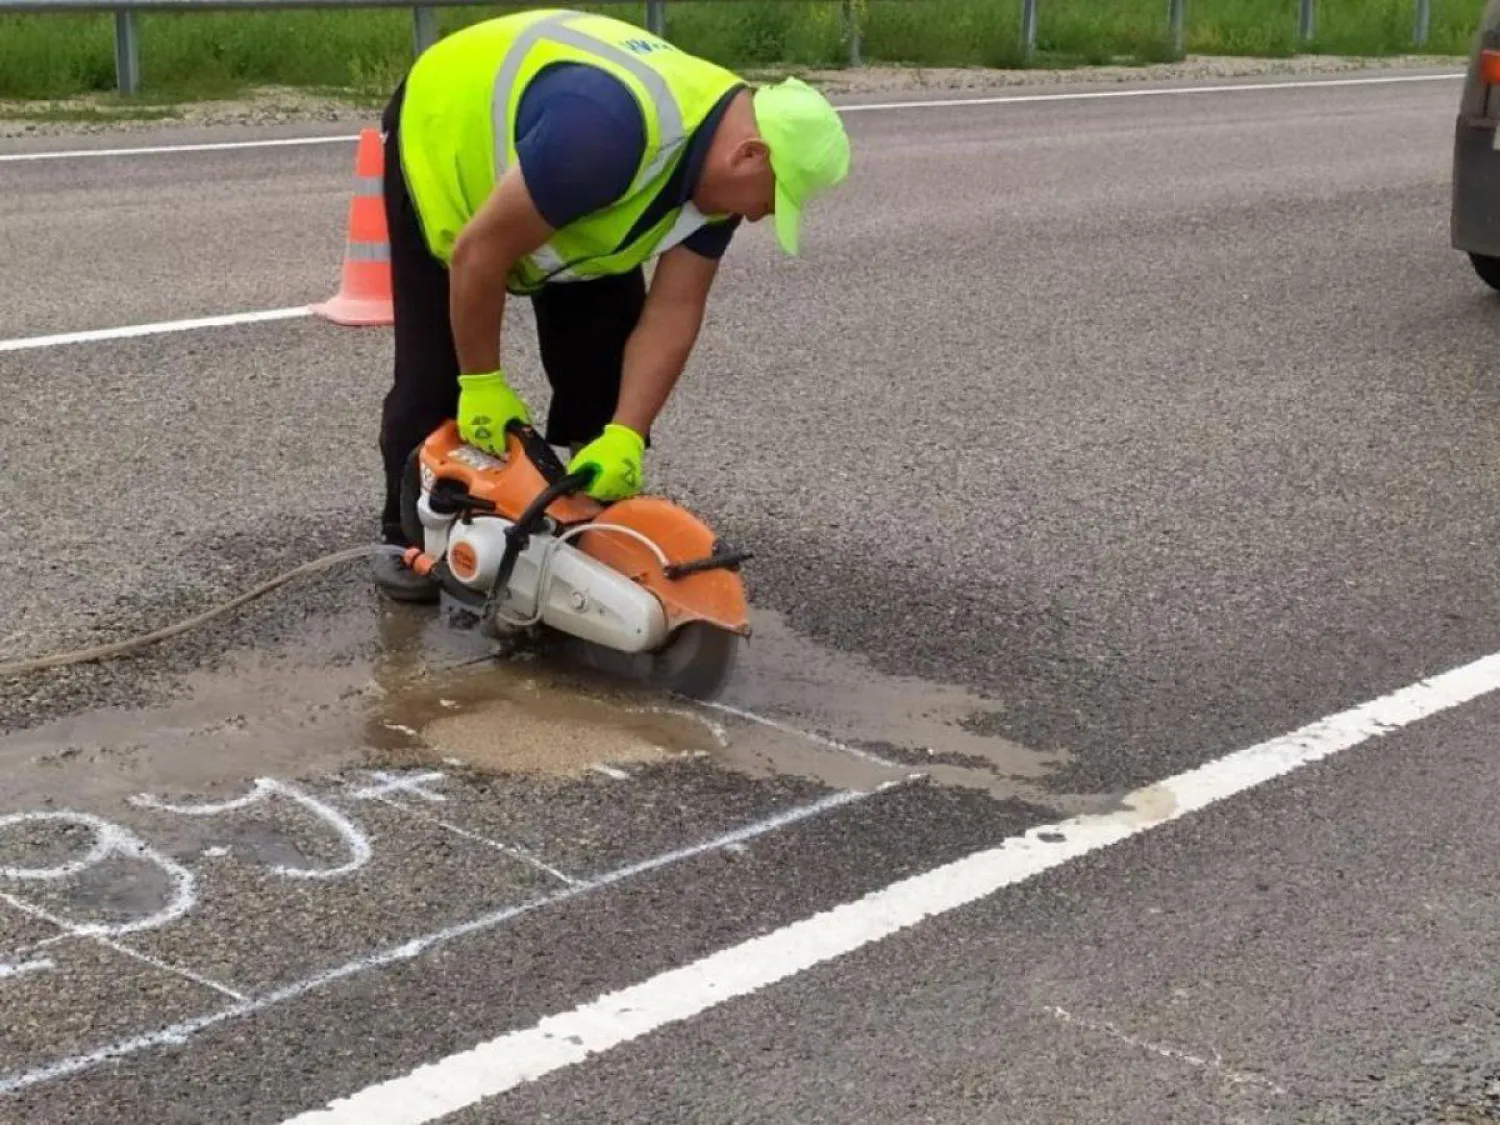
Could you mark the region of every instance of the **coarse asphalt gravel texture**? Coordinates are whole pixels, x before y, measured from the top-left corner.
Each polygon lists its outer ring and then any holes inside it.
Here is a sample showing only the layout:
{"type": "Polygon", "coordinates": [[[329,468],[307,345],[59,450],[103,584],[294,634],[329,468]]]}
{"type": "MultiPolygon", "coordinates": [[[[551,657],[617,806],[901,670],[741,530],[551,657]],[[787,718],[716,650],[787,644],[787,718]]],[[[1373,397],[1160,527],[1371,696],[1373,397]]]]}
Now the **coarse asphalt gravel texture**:
{"type": "MultiPolygon", "coordinates": [[[[357,563],[296,583],[193,633],[119,660],[0,680],[0,1122],[275,1122],[771,929],[1500,648],[1498,303],[1446,241],[1456,83],[1440,82],[851,113],[854,177],[810,215],[802,260],[782,258],[768,225],[743,230],[726,260],[699,348],[658,429],[648,478],[744,547],[759,631],[725,700],[750,717],[618,695],[536,662],[495,665],[463,629],[378,602],[357,563]]],[[[454,1123],[1475,1122],[1500,1119],[1494,701],[1486,697],[453,1115],[454,1123]]],[[[389,333],[304,319],[0,353],[0,503],[12,565],[0,609],[0,662],[114,639],[179,620],[309,558],[370,540],[379,496],[376,424],[389,373],[389,333]]],[[[0,163],[0,339],[317,302],[335,288],[352,177],[352,145],[0,163]]],[[[544,404],[529,312],[513,301],[505,353],[519,390],[544,404]]],[[[346,125],[133,133],[128,144],[348,132],[346,125]]],[[[64,145],[52,138],[3,142],[0,153],[64,145]]]]}

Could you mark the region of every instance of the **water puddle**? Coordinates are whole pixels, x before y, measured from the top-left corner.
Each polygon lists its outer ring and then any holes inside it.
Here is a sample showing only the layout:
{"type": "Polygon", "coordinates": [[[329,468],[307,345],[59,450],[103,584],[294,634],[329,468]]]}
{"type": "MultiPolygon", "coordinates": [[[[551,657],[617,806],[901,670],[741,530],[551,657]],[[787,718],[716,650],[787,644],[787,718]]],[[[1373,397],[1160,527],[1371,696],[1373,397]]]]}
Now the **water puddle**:
{"type": "Polygon", "coordinates": [[[517,667],[500,664],[458,669],[395,688],[383,698],[365,728],[366,741],[390,763],[460,765],[484,772],[573,777],[597,768],[707,755],[726,739],[716,726],[692,712],[568,687],[517,667]]]}
{"type": "Polygon", "coordinates": [[[191,676],[173,703],[161,707],[82,713],[0,739],[0,798],[37,807],[52,803],[117,799],[148,789],[212,798],[241,788],[248,777],[337,771],[353,765],[459,767],[483,773],[561,780],[695,758],[752,779],[787,775],[839,788],[868,789],[920,775],[934,782],[1058,805],[1060,798],[1043,790],[1049,773],[1068,762],[1065,754],[1027,748],[993,733],[1004,707],[957,689],[879,673],[856,657],[818,648],[770,612],[756,613],[754,634],[728,692],[712,705],[672,701],[535,657],[494,658],[489,641],[421,607],[385,606],[323,624],[294,651],[244,653],[228,670],[191,676]]]}
{"type": "MultiPolygon", "coordinates": [[[[1070,760],[1066,753],[1037,751],[992,732],[1003,717],[1003,704],[954,687],[880,673],[857,656],[818,647],[792,630],[778,615],[763,611],[756,614],[753,638],[737,677],[719,702],[837,741],[856,753],[883,760],[906,775],[917,771],[936,783],[982,789],[999,797],[1040,796],[1039,783],[1070,760]]],[[[770,763],[788,773],[807,770],[807,745],[793,759],[770,763]]]]}

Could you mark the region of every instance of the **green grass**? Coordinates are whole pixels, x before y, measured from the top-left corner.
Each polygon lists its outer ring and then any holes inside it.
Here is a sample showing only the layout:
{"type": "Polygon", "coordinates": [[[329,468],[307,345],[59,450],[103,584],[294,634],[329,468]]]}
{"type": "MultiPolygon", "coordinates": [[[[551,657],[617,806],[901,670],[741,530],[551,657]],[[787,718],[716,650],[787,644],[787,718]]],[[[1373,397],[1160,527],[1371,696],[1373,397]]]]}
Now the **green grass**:
{"type": "MultiPolygon", "coordinates": [[[[348,90],[370,95],[388,90],[411,60],[412,23],[406,10],[144,13],[138,16],[145,90],[157,96],[185,98],[229,95],[250,85],[279,84],[348,90]]],[[[668,36],[685,48],[737,68],[843,66],[848,55],[838,0],[667,0],[668,36]]],[[[925,66],[1023,66],[1020,46],[1020,0],[860,0],[866,61],[925,66]]],[[[112,18],[105,14],[0,16],[0,98],[46,98],[113,90],[112,18]]],[[[1166,0],[1039,0],[1038,65],[1145,63],[1172,58],[1166,0]]],[[[1188,0],[1188,53],[1281,56],[1297,53],[1298,0],[1188,0]]],[[[1374,57],[1410,51],[1416,0],[1318,0],[1317,38],[1300,50],[1374,57]]],[[[1434,0],[1428,54],[1466,53],[1484,0],[1434,0]]],[[[440,20],[445,32],[511,7],[443,9],[440,20]]],[[[642,3],[609,3],[584,6],[642,23],[642,3]]]]}

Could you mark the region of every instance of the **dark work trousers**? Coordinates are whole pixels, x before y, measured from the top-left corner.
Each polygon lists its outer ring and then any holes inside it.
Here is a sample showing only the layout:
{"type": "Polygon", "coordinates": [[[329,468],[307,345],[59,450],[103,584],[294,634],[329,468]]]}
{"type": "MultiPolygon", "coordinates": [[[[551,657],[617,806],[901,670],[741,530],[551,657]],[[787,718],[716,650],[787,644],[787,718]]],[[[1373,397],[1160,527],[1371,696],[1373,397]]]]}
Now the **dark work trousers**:
{"type": "MultiPolygon", "coordinates": [[[[384,202],[389,233],[394,315],[394,380],[384,401],[379,441],[387,480],[381,532],[384,542],[408,545],[400,527],[401,480],[409,454],[439,425],[456,415],[459,370],[449,313],[448,269],[427,249],[400,164],[397,124],[404,85],[400,86],[384,111],[384,202]]],[[[551,285],[531,297],[543,369],[553,394],[542,435],[554,446],[581,444],[598,436],[614,414],[618,399],[625,344],[640,318],[646,291],[643,269],[593,281],[551,285]]]]}

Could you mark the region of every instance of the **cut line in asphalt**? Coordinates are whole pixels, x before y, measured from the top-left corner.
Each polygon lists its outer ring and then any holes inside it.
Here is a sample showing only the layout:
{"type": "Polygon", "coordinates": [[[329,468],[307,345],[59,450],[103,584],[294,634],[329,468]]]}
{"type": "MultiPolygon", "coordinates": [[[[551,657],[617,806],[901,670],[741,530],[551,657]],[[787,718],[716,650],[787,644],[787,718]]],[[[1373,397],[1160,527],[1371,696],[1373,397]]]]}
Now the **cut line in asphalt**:
{"type": "Polygon", "coordinates": [[[283,1125],[422,1125],[768,986],[1088,854],[1174,820],[1345,750],[1476,698],[1500,687],[1500,652],[1306,725],[1281,737],[1243,749],[1127,795],[1122,810],[1034,827],[997,845],[765,934],[480,1044],[284,1121],[283,1125]]]}
{"type": "MultiPolygon", "coordinates": [[[[1463,72],[1446,72],[1434,74],[1370,76],[1340,79],[1316,79],[1095,91],[1079,91],[1049,94],[997,95],[971,98],[925,99],[836,105],[837,112],[848,113],[976,106],[988,106],[1166,96],[1182,96],[1260,91],[1371,86],[1456,80],[1464,77],[1463,72]]],[[[356,142],[357,133],[230,142],[210,142],[97,149],[81,149],[0,154],[0,163],[105,157],[118,157],[356,142]]]]}

